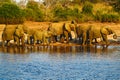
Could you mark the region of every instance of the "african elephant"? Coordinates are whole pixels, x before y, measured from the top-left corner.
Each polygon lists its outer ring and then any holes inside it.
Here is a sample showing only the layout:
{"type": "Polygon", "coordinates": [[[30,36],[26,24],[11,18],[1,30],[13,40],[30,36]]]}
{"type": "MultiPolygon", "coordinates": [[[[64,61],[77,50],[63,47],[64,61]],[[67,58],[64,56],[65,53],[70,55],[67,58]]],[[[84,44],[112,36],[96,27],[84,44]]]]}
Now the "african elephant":
{"type": "Polygon", "coordinates": [[[85,45],[88,39],[87,40],[88,36],[88,33],[91,27],[91,26],[78,25],[76,28],[77,36],[79,39],[79,40],[82,39],[82,41],[81,42],[83,46],[85,45]]]}
{"type": "Polygon", "coordinates": [[[33,36],[34,41],[33,39],[33,41],[35,46],[35,42],[39,40],[41,43],[45,44],[49,44],[49,38],[51,37],[52,33],[49,31],[44,30],[44,31],[37,30],[37,32],[36,30],[33,36]]]}
{"type": "Polygon", "coordinates": [[[59,36],[60,38],[60,41],[63,42],[65,38],[67,42],[69,42],[69,38],[72,39],[73,38],[71,32],[71,30],[74,34],[76,39],[77,34],[76,33],[76,27],[74,23],[73,22],[71,23],[62,23],[58,22],[60,23],[52,23],[49,25],[48,30],[52,32],[53,34],[52,40],[56,42],[58,39],[59,36]],[[61,41],[62,40],[63,38],[63,41],[61,41]]]}
{"type": "Polygon", "coordinates": [[[26,33],[27,41],[28,44],[32,44],[33,42],[33,37],[34,33],[38,30],[36,29],[32,29],[25,25],[23,25],[23,28],[25,35],[26,33]]]}
{"type": "Polygon", "coordinates": [[[23,45],[24,37],[23,39],[24,35],[24,32],[22,28],[22,26],[18,25],[6,25],[3,31],[2,36],[2,42],[3,40],[2,46],[4,46],[5,40],[7,42],[7,46],[9,46],[9,44],[10,40],[14,40],[14,42],[17,42],[17,45],[20,45],[20,39],[22,41],[22,45],[23,45]]]}
{"type": "Polygon", "coordinates": [[[108,40],[107,35],[109,35],[113,34],[113,38],[116,39],[117,37],[116,33],[113,31],[115,30],[113,30],[109,27],[108,26],[104,26],[100,27],[101,26],[97,27],[99,26],[95,27],[97,26],[92,26],[89,31],[89,36],[90,46],[92,44],[92,40],[98,38],[102,38],[103,42],[107,45],[109,44],[108,40]]]}
{"type": "Polygon", "coordinates": [[[25,37],[24,32],[22,27],[18,26],[15,30],[14,34],[14,38],[15,42],[17,42],[18,47],[20,44],[21,42],[23,47],[25,44],[24,45],[25,37]]]}

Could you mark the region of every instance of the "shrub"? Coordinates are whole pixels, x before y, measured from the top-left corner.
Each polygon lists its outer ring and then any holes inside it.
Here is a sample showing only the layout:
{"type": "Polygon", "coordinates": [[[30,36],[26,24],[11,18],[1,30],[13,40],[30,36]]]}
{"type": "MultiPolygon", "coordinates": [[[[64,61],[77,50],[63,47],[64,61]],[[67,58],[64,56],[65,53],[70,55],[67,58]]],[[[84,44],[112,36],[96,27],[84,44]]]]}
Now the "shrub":
{"type": "MultiPolygon", "coordinates": [[[[29,1],[27,4],[27,8],[30,9],[34,10],[32,12],[33,15],[31,15],[35,17],[33,17],[34,19],[32,20],[39,21],[43,21],[43,16],[44,16],[42,12],[39,7],[38,3],[34,1],[29,1]]],[[[25,13],[28,14],[30,13],[25,13]]]]}
{"type": "Polygon", "coordinates": [[[32,9],[26,8],[25,10],[24,8],[25,16],[26,20],[31,21],[35,21],[35,13],[32,9]]]}
{"type": "Polygon", "coordinates": [[[0,8],[0,23],[10,24],[14,24],[23,23],[24,21],[24,14],[23,10],[20,9],[17,5],[9,3],[3,3],[0,8]]]}
{"type": "Polygon", "coordinates": [[[108,12],[104,13],[101,11],[97,11],[95,15],[95,19],[96,21],[107,22],[118,22],[120,19],[120,18],[119,14],[118,14],[114,12],[108,12]]]}
{"type": "Polygon", "coordinates": [[[92,3],[88,2],[85,2],[84,6],[83,4],[82,12],[83,14],[92,15],[93,13],[92,14],[93,8],[93,7],[92,3]]]}

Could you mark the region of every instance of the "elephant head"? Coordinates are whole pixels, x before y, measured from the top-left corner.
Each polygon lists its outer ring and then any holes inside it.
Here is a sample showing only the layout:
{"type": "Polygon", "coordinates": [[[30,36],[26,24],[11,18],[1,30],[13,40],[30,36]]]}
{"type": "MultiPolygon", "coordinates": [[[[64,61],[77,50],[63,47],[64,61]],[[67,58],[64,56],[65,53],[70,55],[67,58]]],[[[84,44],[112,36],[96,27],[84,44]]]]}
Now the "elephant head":
{"type": "Polygon", "coordinates": [[[106,44],[107,46],[109,44],[108,40],[107,35],[109,35],[113,34],[113,38],[116,39],[117,39],[117,36],[114,30],[113,31],[110,27],[106,26],[104,28],[103,26],[100,30],[102,37],[103,40],[106,44]]]}
{"type": "Polygon", "coordinates": [[[18,47],[19,46],[21,41],[22,45],[23,46],[24,46],[25,36],[24,32],[22,28],[23,27],[19,27],[19,25],[15,30],[14,34],[14,38],[15,42],[17,42],[18,47]]]}
{"type": "Polygon", "coordinates": [[[106,45],[110,44],[109,43],[108,40],[107,35],[114,34],[113,37],[113,38],[117,38],[117,36],[115,32],[114,33],[114,29],[113,31],[110,27],[102,26],[103,27],[99,26],[95,27],[97,26],[91,26],[91,28],[89,30],[89,39],[88,37],[89,41],[89,44],[92,45],[92,41],[94,38],[97,43],[97,38],[101,38],[106,45]]]}

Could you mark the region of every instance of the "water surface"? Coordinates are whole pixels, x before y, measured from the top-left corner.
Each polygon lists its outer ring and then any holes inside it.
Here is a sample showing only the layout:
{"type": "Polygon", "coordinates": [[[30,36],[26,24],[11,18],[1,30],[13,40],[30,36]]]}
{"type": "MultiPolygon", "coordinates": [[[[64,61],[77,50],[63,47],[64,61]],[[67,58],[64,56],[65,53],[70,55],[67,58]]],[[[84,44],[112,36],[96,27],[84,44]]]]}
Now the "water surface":
{"type": "Polygon", "coordinates": [[[87,46],[84,47],[80,46],[41,46],[37,47],[27,47],[23,48],[11,47],[0,48],[0,80],[120,80],[120,46],[111,46],[107,47],[101,46],[95,46],[91,47],[87,46]]]}

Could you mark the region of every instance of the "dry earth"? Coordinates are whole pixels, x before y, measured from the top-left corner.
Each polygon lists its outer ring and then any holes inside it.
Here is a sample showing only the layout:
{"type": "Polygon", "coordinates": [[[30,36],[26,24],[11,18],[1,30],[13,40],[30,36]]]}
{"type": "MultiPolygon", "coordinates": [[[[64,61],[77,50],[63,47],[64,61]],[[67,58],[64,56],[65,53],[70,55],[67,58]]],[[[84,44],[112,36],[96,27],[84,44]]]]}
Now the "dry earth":
{"type": "MultiPolygon", "coordinates": [[[[86,25],[93,25],[97,27],[98,26],[110,26],[116,33],[118,37],[118,39],[114,40],[112,37],[112,35],[108,36],[108,38],[109,40],[120,41],[120,23],[105,23],[93,22],[89,22],[87,23],[81,23],[79,24],[86,25]]],[[[46,30],[51,22],[36,22],[26,21],[24,24],[29,27],[29,28],[34,29],[46,30]]],[[[2,32],[5,26],[4,24],[0,24],[0,40],[1,42],[1,38],[2,32]]],[[[69,22],[68,20],[67,22],[69,22]]],[[[62,21],[61,23],[63,23],[62,21]]]]}

